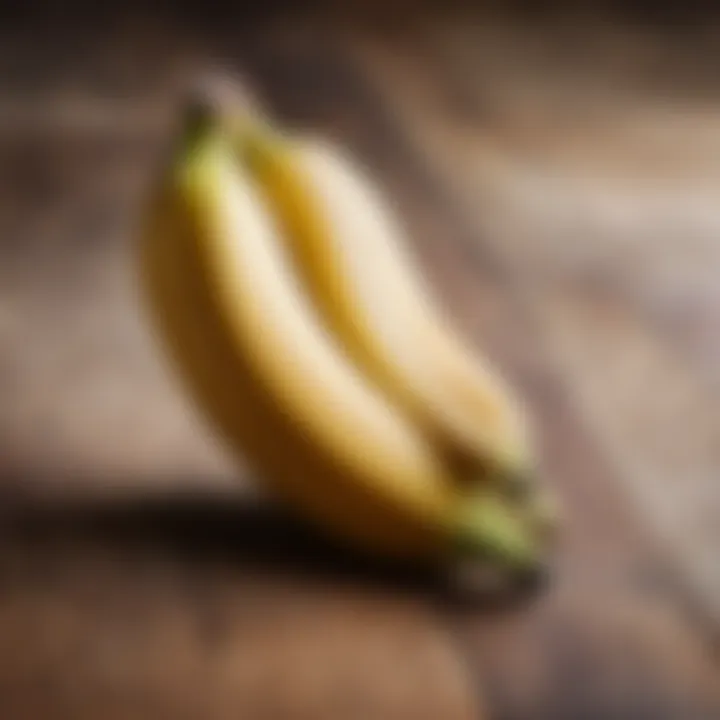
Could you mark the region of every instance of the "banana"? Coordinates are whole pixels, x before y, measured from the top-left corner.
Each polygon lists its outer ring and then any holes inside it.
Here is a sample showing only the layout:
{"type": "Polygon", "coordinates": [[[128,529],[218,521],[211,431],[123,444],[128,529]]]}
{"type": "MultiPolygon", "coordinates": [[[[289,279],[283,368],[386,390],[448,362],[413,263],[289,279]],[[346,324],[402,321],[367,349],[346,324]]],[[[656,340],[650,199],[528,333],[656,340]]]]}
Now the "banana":
{"type": "Polygon", "coordinates": [[[397,221],[374,184],[355,162],[330,143],[292,138],[279,134],[264,120],[244,117],[236,126],[239,152],[280,222],[288,246],[327,322],[344,344],[346,349],[385,392],[414,416],[443,448],[447,458],[453,461],[458,478],[472,481],[494,475],[519,488],[527,487],[533,463],[528,427],[522,408],[499,373],[473,351],[453,327],[430,293],[403,239],[397,221]]]}
{"type": "Polygon", "coordinates": [[[303,288],[257,188],[238,164],[229,138],[212,109],[198,107],[191,114],[179,151],[149,208],[140,247],[141,284],[154,327],[195,404],[236,453],[243,455],[278,496],[336,536],[364,549],[386,555],[432,561],[460,557],[484,558],[515,571],[533,569],[539,560],[539,543],[514,507],[493,497],[460,493],[446,466],[422,433],[356,368],[326,329],[303,288]]]}

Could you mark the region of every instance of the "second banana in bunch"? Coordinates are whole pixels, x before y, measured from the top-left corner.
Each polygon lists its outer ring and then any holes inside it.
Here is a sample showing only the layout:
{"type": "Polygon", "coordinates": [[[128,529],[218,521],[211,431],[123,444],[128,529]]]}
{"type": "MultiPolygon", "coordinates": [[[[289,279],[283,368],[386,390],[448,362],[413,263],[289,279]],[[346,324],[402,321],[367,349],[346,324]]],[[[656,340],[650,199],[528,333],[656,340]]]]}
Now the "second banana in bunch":
{"type": "Polygon", "coordinates": [[[530,437],[522,406],[500,376],[460,335],[425,285],[398,222],[377,186],[353,159],[328,142],[285,133],[244,101],[235,102],[225,94],[221,101],[194,106],[178,151],[152,202],[142,239],[143,282],[155,326],[196,404],[235,452],[254,465],[258,478],[286,502],[337,537],[376,553],[448,564],[468,560],[500,569],[512,578],[534,573],[544,560],[555,522],[548,492],[537,485],[530,437]]]}

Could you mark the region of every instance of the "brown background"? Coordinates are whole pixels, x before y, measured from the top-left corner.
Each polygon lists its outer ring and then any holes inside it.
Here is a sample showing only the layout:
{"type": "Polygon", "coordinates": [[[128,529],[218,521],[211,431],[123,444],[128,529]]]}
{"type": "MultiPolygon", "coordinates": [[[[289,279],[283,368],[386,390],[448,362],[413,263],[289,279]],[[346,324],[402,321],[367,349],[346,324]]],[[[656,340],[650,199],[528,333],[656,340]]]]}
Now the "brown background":
{"type": "Polygon", "coordinates": [[[84,718],[429,718],[678,719],[720,718],[717,654],[720,613],[720,423],[718,397],[720,374],[720,94],[720,25],[697,4],[617,9],[571,4],[544,11],[528,6],[458,4],[444,13],[420,3],[258,9],[221,16],[202,9],[25,10],[7,18],[0,29],[0,711],[2,720],[84,718]],[[326,132],[361,156],[396,203],[438,294],[473,340],[505,369],[527,397],[541,435],[543,480],[559,491],[568,517],[549,590],[532,602],[504,608],[459,607],[429,577],[349,556],[259,501],[189,411],[157,357],[135,301],[131,252],[137,209],[171,136],[177,92],[190,70],[210,63],[242,70],[255,80],[277,115],[300,127],[326,132]]]}

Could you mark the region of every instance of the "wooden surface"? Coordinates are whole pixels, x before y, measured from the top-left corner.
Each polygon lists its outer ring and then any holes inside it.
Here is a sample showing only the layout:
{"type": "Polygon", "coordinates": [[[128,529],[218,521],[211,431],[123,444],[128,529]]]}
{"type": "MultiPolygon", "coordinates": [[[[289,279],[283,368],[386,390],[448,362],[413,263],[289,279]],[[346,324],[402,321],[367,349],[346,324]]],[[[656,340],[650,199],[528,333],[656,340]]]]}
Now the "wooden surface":
{"type": "Polygon", "coordinates": [[[3,27],[0,48],[0,605],[0,716],[4,719],[219,718],[503,718],[705,720],[720,718],[718,651],[720,604],[720,526],[718,382],[720,219],[717,209],[720,98],[714,85],[720,63],[713,28],[673,33],[556,22],[542,29],[457,16],[373,29],[346,22],[175,19],[131,13],[94,23],[24,22],[3,27]],[[130,256],[137,207],[170,138],[175,94],[187,70],[211,62],[241,69],[255,80],[276,112],[288,122],[330,134],[363,158],[398,205],[428,274],[463,328],[517,383],[531,406],[542,444],[542,480],[559,490],[568,515],[549,590],[531,603],[506,609],[458,606],[428,577],[350,557],[254,498],[251,479],[231,466],[191,415],[159,362],[136,305],[130,256]]]}

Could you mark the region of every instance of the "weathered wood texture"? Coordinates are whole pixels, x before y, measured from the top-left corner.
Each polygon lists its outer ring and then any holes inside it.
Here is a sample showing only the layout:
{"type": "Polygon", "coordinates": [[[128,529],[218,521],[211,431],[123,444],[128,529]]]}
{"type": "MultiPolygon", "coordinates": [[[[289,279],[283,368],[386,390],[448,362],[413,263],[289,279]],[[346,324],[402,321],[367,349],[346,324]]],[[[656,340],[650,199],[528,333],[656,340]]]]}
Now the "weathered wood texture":
{"type": "Polygon", "coordinates": [[[719,591],[717,356],[720,304],[713,280],[718,271],[715,152],[720,134],[720,100],[711,84],[718,61],[711,31],[680,35],[561,26],[527,28],[462,19],[387,25],[378,33],[355,24],[312,21],[176,20],[133,13],[97,24],[33,23],[3,29],[0,50],[0,453],[0,717],[23,718],[471,718],[538,718],[694,720],[720,717],[717,657],[719,591]],[[550,591],[529,606],[493,612],[450,604],[430,579],[352,558],[248,498],[250,490],[188,411],[157,359],[135,303],[131,238],[144,191],[161,160],[172,126],[174,99],[187,69],[216,62],[248,73],[283,120],[328,133],[362,157],[397,203],[428,275],[462,327],[518,384],[532,408],[543,444],[543,480],[559,489],[568,515],[550,591]]]}

